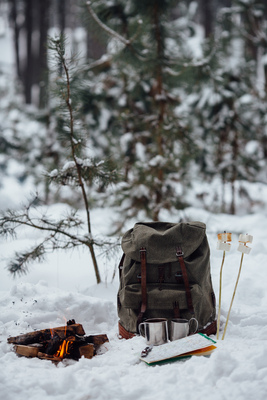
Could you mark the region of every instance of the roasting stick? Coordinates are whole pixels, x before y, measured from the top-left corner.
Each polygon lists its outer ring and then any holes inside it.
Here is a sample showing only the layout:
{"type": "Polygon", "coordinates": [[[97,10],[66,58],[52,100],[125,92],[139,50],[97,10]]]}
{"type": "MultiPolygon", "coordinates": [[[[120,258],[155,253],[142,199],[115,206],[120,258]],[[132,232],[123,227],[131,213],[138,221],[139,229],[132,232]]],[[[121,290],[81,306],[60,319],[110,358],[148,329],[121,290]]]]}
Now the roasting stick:
{"type": "Polygon", "coordinates": [[[223,341],[224,339],[228,323],[231,310],[235,295],[239,279],[241,271],[243,259],[244,254],[242,253],[240,265],[239,271],[237,279],[234,290],[230,306],[228,313],[226,322],[222,338],[223,341]]]}
{"type": "Polygon", "coordinates": [[[219,304],[217,320],[217,333],[216,337],[218,341],[219,338],[219,333],[220,323],[221,305],[221,296],[222,278],[222,271],[224,263],[225,257],[225,250],[223,253],[223,257],[220,272],[220,276],[219,293],[219,304]]]}
{"type": "Polygon", "coordinates": [[[221,308],[221,302],[222,282],[222,272],[225,259],[225,254],[226,251],[230,251],[231,244],[227,242],[231,242],[231,233],[227,233],[225,232],[217,235],[218,237],[217,249],[219,250],[223,250],[223,255],[222,262],[220,270],[220,275],[219,294],[219,304],[217,320],[217,334],[216,336],[218,341],[219,337],[220,320],[221,308]]]}
{"type": "Polygon", "coordinates": [[[234,290],[231,302],[229,309],[225,326],[222,338],[222,340],[224,340],[230,315],[231,310],[235,295],[240,276],[243,262],[244,254],[249,254],[251,250],[251,248],[245,245],[248,243],[252,243],[253,239],[252,235],[245,234],[241,234],[239,237],[239,245],[237,250],[241,252],[242,253],[241,258],[239,270],[234,290]]]}

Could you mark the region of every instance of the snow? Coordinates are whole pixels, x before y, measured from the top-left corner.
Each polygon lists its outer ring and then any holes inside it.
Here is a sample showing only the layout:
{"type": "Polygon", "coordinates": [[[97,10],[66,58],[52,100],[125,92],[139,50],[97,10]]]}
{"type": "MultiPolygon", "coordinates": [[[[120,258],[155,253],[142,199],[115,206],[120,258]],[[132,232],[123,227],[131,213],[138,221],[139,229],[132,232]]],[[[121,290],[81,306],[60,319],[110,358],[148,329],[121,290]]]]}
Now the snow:
{"type": "Polygon", "coordinates": [[[58,171],[59,170],[56,169],[52,170],[49,174],[49,175],[51,178],[59,176],[58,175],[58,171]]]}
{"type": "MultiPolygon", "coordinates": [[[[116,300],[118,285],[118,273],[113,281],[111,277],[118,264],[121,253],[121,249],[107,261],[98,253],[103,282],[97,286],[87,252],[75,250],[69,253],[52,253],[43,264],[33,266],[28,275],[12,280],[5,269],[6,262],[1,261],[0,302],[0,356],[1,360],[0,381],[1,398],[22,400],[63,399],[83,400],[92,399],[137,399],[145,400],[174,398],[179,394],[179,399],[233,399],[238,400],[265,399],[267,387],[267,313],[266,268],[267,260],[265,239],[267,216],[261,213],[242,216],[232,216],[224,214],[213,214],[198,208],[188,208],[182,213],[191,219],[205,222],[211,250],[211,270],[214,289],[218,299],[219,273],[223,252],[216,250],[217,234],[225,230],[233,233],[232,248],[226,255],[223,273],[223,282],[221,324],[221,337],[239,267],[241,253],[237,252],[239,233],[248,233],[254,236],[250,255],[245,255],[240,279],[232,309],[225,339],[217,342],[217,350],[209,357],[193,357],[189,360],[157,366],[148,366],[139,360],[139,354],[146,344],[141,336],[126,341],[118,338],[116,300]],[[74,319],[84,327],[86,334],[106,333],[110,341],[104,354],[98,355],[91,360],[82,358],[78,361],[66,360],[56,365],[49,361],[15,356],[12,345],[7,344],[7,337],[36,330],[64,325],[66,319],[74,319]]],[[[114,212],[107,209],[94,209],[92,217],[96,235],[106,236],[114,218],[114,212]]],[[[8,256],[14,251],[34,242],[39,236],[29,231],[21,232],[15,240],[0,243],[1,254],[8,256]]],[[[169,220],[177,222],[182,215],[178,210],[176,215],[169,215],[169,220]]],[[[51,206],[51,212],[59,213],[63,205],[51,206]]]]}
{"type": "Polygon", "coordinates": [[[166,159],[162,156],[160,155],[158,155],[154,157],[149,161],[149,166],[153,167],[160,166],[164,165],[166,163],[166,159]]]}
{"type": "MultiPolygon", "coordinates": [[[[227,252],[224,265],[220,338],[223,331],[239,267],[241,254],[237,250],[239,233],[247,233],[253,235],[250,255],[245,255],[241,275],[232,309],[225,339],[217,341],[217,350],[209,357],[193,357],[185,361],[151,367],[140,361],[139,356],[146,344],[141,336],[129,340],[118,339],[116,300],[119,281],[117,268],[121,254],[120,248],[108,255],[97,248],[97,256],[103,282],[97,286],[88,250],[75,249],[67,253],[58,251],[48,255],[43,264],[34,264],[26,275],[12,279],[6,268],[8,259],[16,250],[27,249],[42,237],[41,233],[26,229],[19,229],[17,238],[6,240],[0,238],[0,388],[1,400],[45,400],[49,398],[55,400],[137,400],[161,400],[178,398],[182,400],[204,399],[209,400],[265,400],[267,391],[267,312],[266,267],[267,263],[266,238],[267,215],[263,205],[267,195],[266,185],[241,182],[253,199],[249,216],[242,203],[238,203],[238,215],[234,216],[209,212],[197,206],[173,213],[163,212],[160,218],[174,222],[183,218],[205,222],[211,250],[211,270],[214,289],[218,300],[220,267],[223,252],[216,250],[217,233],[227,231],[234,233],[231,251],[227,252]],[[56,365],[47,360],[31,359],[16,356],[11,345],[6,342],[8,337],[36,330],[64,325],[67,319],[73,319],[82,324],[87,335],[105,332],[109,338],[105,353],[97,356],[90,360],[83,358],[78,361],[66,360],[56,365]]],[[[33,178],[28,177],[22,185],[14,176],[1,175],[0,196],[0,209],[4,210],[9,207],[18,209],[33,188],[33,178]]],[[[106,239],[119,217],[113,210],[99,208],[92,211],[92,227],[95,237],[106,239]]],[[[1,70],[13,73],[12,33],[0,22],[0,62],[1,70]]],[[[215,188],[202,183],[193,190],[205,195],[206,205],[217,207],[216,201],[212,196],[215,188]]],[[[57,204],[49,207],[49,214],[56,215],[61,214],[66,205],[57,204]]],[[[9,117],[15,124],[21,117],[17,110],[10,110],[9,117]]],[[[250,141],[245,150],[252,155],[256,150],[256,142],[250,141]]],[[[217,98],[211,97],[209,89],[202,97],[202,101],[216,102],[217,98]]],[[[123,45],[114,39],[109,45],[110,53],[123,45]]],[[[109,114],[103,110],[101,117],[102,129],[106,127],[109,114]]],[[[9,162],[9,172],[16,175],[14,171],[19,169],[21,164],[9,162]]],[[[33,135],[36,128],[35,124],[23,130],[29,136],[33,135]]],[[[190,42],[190,48],[196,50],[198,37],[194,36],[190,42]]],[[[148,188],[140,186],[136,196],[146,194],[148,188]]],[[[126,148],[130,134],[126,134],[122,141],[126,148]]],[[[244,104],[250,103],[248,95],[240,100],[244,104]]],[[[77,31],[74,39],[79,40],[83,32],[77,31]]],[[[135,221],[129,221],[125,229],[130,228],[135,221]]],[[[149,86],[141,82],[145,91],[150,90],[149,86]]],[[[235,55],[238,49],[239,43],[235,42],[235,55]]]]}
{"type": "Polygon", "coordinates": [[[69,161],[65,163],[62,169],[64,171],[68,171],[66,170],[71,169],[75,167],[75,162],[73,161],[69,161]]]}

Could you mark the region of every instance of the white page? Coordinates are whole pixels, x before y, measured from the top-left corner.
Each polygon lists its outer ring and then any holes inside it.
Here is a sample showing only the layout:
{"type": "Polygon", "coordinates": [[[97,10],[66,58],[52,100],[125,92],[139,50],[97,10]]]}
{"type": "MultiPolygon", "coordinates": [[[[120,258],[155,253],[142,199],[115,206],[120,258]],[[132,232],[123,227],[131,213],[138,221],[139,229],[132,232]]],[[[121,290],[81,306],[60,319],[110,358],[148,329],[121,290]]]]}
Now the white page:
{"type": "Polygon", "coordinates": [[[169,342],[165,344],[158,346],[153,347],[152,351],[150,351],[146,357],[141,357],[139,358],[147,363],[155,362],[167,359],[181,355],[190,352],[208,347],[215,344],[216,342],[210,339],[206,336],[201,334],[195,334],[175,341],[169,342]]]}

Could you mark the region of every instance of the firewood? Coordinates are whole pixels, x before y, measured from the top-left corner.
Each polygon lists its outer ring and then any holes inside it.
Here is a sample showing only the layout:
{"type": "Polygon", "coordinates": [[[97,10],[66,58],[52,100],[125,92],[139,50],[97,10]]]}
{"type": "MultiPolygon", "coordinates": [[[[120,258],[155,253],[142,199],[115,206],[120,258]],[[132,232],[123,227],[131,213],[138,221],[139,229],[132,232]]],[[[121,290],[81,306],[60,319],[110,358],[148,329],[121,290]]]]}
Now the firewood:
{"type": "Polygon", "coordinates": [[[68,321],[67,320],[67,325],[71,325],[76,324],[75,320],[73,319],[68,321]]]}
{"type": "Polygon", "coordinates": [[[37,357],[41,359],[44,359],[56,362],[62,361],[62,358],[51,355],[45,354],[47,353],[38,352],[37,357]]]}
{"type": "Polygon", "coordinates": [[[22,355],[28,357],[36,357],[54,362],[58,362],[65,358],[70,358],[74,360],[79,360],[82,356],[89,359],[96,355],[100,346],[109,341],[109,340],[106,334],[101,334],[86,336],[83,328],[81,324],[76,324],[74,320],[68,321],[66,326],[57,327],[52,329],[45,329],[27,333],[14,337],[7,338],[8,343],[13,344],[17,355],[22,355]]]}
{"type": "Polygon", "coordinates": [[[79,347],[79,351],[80,357],[84,356],[86,358],[90,359],[94,356],[95,352],[95,348],[93,344],[88,344],[79,347]]]}
{"type": "Polygon", "coordinates": [[[30,357],[37,357],[37,355],[40,350],[37,346],[30,346],[20,345],[16,345],[15,348],[16,354],[23,356],[30,357]]]}
{"type": "Polygon", "coordinates": [[[48,329],[40,330],[20,335],[15,337],[11,337],[7,339],[8,343],[26,345],[34,343],[41,343],[50,340],[53,335],[57,335],[60,339],[64,339],[69,336],[72,336],[76,334],[81,336],[85,334],[82,324],[73,324],[71,325],[65,326],[48,329]]]}
{"type": "Polygon", "coordinates": [[[47,346],[45,350],[45,353],[49,355],[54,355],[57,351],[62,341],[59,337],[54,335],[48,342],[47,340],[47,346]]]}
{"type": "Polygon", "coordinates": [[[85,337],[86,342],[88,343],[92,343],[97,346],[99,346],[109,341],[109,340],[106,334],[99,334],[97,335],[92,335],[85,337]]]}

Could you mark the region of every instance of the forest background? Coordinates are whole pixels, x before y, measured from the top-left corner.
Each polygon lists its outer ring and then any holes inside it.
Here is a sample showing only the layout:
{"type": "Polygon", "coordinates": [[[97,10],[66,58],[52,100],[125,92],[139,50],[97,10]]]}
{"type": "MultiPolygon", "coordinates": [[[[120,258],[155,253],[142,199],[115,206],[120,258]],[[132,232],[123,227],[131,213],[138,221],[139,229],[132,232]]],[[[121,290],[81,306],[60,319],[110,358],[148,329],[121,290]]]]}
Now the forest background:
{"type": "Polygon", "coordinates": [[[27,271],[28,263],[42,258],[46,252],[60,248],[68,249],[78,246],[87,246],[93,261],[97,282],[101,281],[94,250],[95,246],[106,246],[110,249],[117,245],[115,237],[125,229],[126,224],[131,218],[156,221],[165,219],[165,211],[182,210],[190,206],[199,207],[214,213],[220,212],[241,215],[266,210],[266,202],[263,194],[266,187],[267,125],[267,6],[264,0],[185,1],[163,0],[122,1],[26,0],[1,0],[0,35],[12,35],[15,72],[3,58],[0,65],[0,175],[2,188],[9,177],[25,188],[28,182],[37,190],[23,210],[1,200],[1,235],[13,235],[18,226],[25,225],[47,232],[47,236],[30,251],[18,253],[8,268],[14,274],[27,271]],[[97,207],[107,207],[119,217],[110,229],[110,241],[100,242],[94,237],[91,222],[91,210],[97,207]],[[64,202],[70,206],[70,213],[53,220],[43,215],[31,216],[38,208],[64,202]],[[79,216],[79,210],[85,210],[84,221],[79,216]]]}

